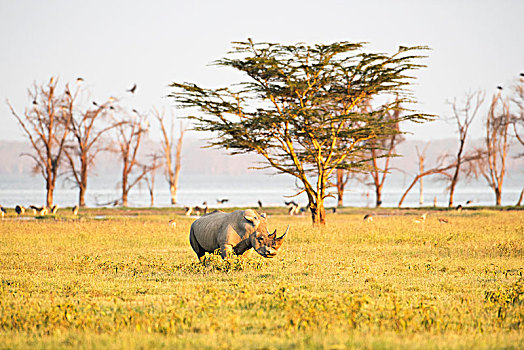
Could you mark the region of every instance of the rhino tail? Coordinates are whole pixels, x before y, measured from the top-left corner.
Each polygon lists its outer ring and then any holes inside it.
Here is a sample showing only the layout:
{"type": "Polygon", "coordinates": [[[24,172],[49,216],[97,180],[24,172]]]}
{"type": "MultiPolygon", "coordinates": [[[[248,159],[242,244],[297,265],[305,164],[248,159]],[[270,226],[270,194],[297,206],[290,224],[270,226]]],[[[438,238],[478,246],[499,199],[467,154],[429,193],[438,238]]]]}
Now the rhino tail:
{"type": "Polygon", "coordinates": [[[191,225],[190,232],[190,237],[189,235],[190,244],[195,253],[196,253],[199,260],[205,255],[205,251],[204,250],[198,242],[194,233],[193,228],[191,225]]]}

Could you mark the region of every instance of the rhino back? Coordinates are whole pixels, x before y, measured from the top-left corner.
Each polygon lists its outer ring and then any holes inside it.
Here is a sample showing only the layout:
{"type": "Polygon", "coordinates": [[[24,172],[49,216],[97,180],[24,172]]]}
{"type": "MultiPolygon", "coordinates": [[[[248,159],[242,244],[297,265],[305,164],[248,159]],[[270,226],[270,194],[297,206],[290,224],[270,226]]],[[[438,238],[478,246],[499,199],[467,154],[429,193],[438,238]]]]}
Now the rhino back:
{"type": "Polygon", "coordinates": [[[191,231],[202,248],[208,252],[213,252],[214,250],[219,248],[220,243],[236,244],[241,240],[244,235],[245,231],[242,226],[243,218],[243,211],[241,210],[230,213],[218,212],[209,214],[198,219],[191,225],[191,231]]]}

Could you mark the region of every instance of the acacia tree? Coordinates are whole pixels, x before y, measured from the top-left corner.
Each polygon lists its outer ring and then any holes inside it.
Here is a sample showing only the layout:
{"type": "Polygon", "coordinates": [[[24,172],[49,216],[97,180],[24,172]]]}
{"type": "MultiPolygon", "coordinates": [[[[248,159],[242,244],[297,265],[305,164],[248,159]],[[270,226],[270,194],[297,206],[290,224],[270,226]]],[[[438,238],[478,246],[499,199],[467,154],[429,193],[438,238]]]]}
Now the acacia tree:
{"type": "Polygon", "coordinates": [[[509,128],[511,120],[511,116],[509,108],[509,99],[504,99],[500,92],[492,97],[491,104],[485,122],[485,149],[480,149],[477,151],[478,155],[473,171],[476,176],[482,175],[494,192],[496,205],[501,205],[502,188],[506,170],[506,161],[510,144],[509,141],[509,128]]]}
{"type": "Polygon", "coordinates": [[[53,197],[56,181],[59,174],[59,169],[64,151],[66,140],[70,129],[69,127],[71,117],[67,110],[64,106],[68,101],[66,92],[62,93],[57,91],[58,80],[52,76],[48,83],[39,85],[35,83],[29,91],[29,96],[32,102],[31,107],[26,109],[23,116],[18,115],[12,106],[8,102],[9,108],[29,139],[34,152],[31,154],[23,154],[32,158],[35,162],[34,171],[36,173],[40,172],[46,183],[47,194],[46,195],[46,204],[49,208],[53,206],[53,197]]]}
{"type": "Polygon", "coordinates": [[[484,94],[480,91],[467,93],[462,104],[460,106],[456,99],[452,102],[453,115],[452,119],[455,120],[457,127],[459,142],[459,147],[454,162],[455,166],[452,170],[452,175],[448,178],[450,179],[449,190],[449,201],[448,206],[453,208],[454,194],[457,183],[459,179],[459,175],[463,162],[464,152],[466,140],[470,125],[474,120],[476,115],[484,100],[484,94]]]}
{"type": "Polygon", "coordinates": [[[180,171],[181,171],[181,154],[183,139],[186,129],[180,122],[180,132],[175,146],[173,120],[171,120],[171,130],[169,135],[165,125],[165,114],[155,110],[154,115],[159,123],[162,134],[161,144],[165,167],[166,178],[169,184],[171,199],[171,204],[177,204],[177,194],[180,171]]]}
{"type": "Polygon", "coordinates": [[[138,154],[141,144],[142,138],[148,130],[149,125],[147,119],[134,110],[134,116],[126,119],[115,128],[116,134],[115,138],[116,146],[110,150],[118,154],[122,162],[121,193],[121,202],[122,206],[128,206],[128,195],[130,190],[146,176],[151,167],[145,166],[138,161],[138,154]]]}
{"type": "Polygon", "coordinates": [[[171,83],[174,90],[170,95],[180,107],[198,107],[204,114],[192,117],[196,122],[195,130],[216,132],[217,137],[208,143],[212,146],[229,149],[232,154],[254,152],[264,157],[267,162],[267,166],[296,177],[302,186],[299,193],[305,192],[308,198],[313,224],[325,224],[324,200],[329,195],[330,179],[337,169],[350,169],[361,161],[356,155],[371,146],[364,141],[379,138],[399,132],[393,126],[402,120],[422,121],[428,117],[421,114],[407,114],[394,121],[379,117],[391,110],[401,109],[400,103],[410,99],[403,88],[412,78],[407,73],[422,66],[416,62],[421,57],[412,53],[423,47],[401,48],[392,55],[363,52],[363,43],[336,42],[332,44],[311,46],[306,44],[288,45],[265,43],[254,43],[249,41],[235,43],[229,57],[218,60],[215,64],[233,68],[246,75],[250,79],[237,85],[218,89],[206,89],[190,83],[171,83]],[[366,99],[389,94],[400,94],[399,100],[382,105],[380,110],[369,113],[359,113],[358,108],[366,99]]]}
{"type": "Polygon", "coordinates": [[[78,203],[80,207],[85,207],[85,195],[87,188],[88,175],[94,162],[96,157],[104,148],[101,141],[104,134],[121,123],[115,122],[107,123],[108,115],[110,111],[115,109],[114,105],[115,99],[110,97],[105,103],[101,104],[93,102],[93,108],[82,109],[76,105],[82,90],[79,86],[74,92],[70,91],[69,86],[67,86],[66,95],[66,108],[71,117],[70,132],[73,138],[64,149],[71,178],[79,189],[78,203]]]}

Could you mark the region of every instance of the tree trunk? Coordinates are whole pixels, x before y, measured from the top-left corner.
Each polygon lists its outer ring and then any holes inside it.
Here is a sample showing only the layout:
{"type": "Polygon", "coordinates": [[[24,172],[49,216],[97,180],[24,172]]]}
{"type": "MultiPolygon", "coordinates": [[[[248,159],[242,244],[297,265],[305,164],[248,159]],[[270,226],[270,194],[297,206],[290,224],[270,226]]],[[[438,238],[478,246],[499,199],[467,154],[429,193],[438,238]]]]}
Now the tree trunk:
{"type": "Polygon", "coordinates": [[[83,208],[86,206],[85,203],[85,187],[81,185],[79,188],[79,206],[83,208]]]}
{"type": "Polygon", "coordinates": [[[518,200],[516,204],[516,206],[521,206],[522,201],[524,194],[524,187],[521,192],[518,200]]]}
{"type": "Polygon", "coordinates": [[[420,179],[419,188],[419,205],[423,205],[424,204],[423,187],[423,178],[420,179]]]}
{"type": "Polygon", "coordinates": [[[339,192],[338,195],[337,203],[337,207],[343,207],[343,192],[339,192]]]}
{"type": "Polygon", "coordinates": [[[496,201],[496,205],[499,206],[501,205],[501,190],[499,188],[495,188],[494,191],[495,191],[496,201]]]}
{"type": "Polygon", "coordinates": [[[152,190],[150,190],[150,207],[154,207],[154,191],[152,190]]]}
{"type": "Polygon", "coordinates": [[[324,225],[326,224],[325,219],[325,210],[323,200],[316,203],[314,204],[310,203],[310,209],[312,217],[313,225],[324,225]]]}
{"type": "Polygon", "coordinates": [[[337,169],[337,174],[336,176],[337,180],[336,184],[337,190],[337,199],[338,197],[337,203],[337,207],[342,207],[343,205],[343,198],[345,186],[344,175],[344,170],[342,169],[337,169]]]}
{"type": "Polygon", "coordinates": [[[127,207],[128,205],[128,196],[127,191],[123,190],[122,197],[122,205],[123,207],[127,207]]]}
{"type": "Polygon", "coordinates": [[[47,188],[46,202],[46,206],[50,208],[53,206],[53,200],[54,184],[52,184],[48,183],[47,188]]]}
{"type": "Polygon", "coordinates": [[[376,206],[377,208],[381,206],[382,202],[382,190],[383,186],[381,185],[375,187],[376,197],[376,206]]]}
{"type": "Polygon", "coordinates": [[[128,199],[127,180],[128,180],[127,177],[128,175],[126,171],[127,164],[125,164],[124,167],[123,175],[122,180],[122,206],[126,207],[128,204],[128,199]]]}

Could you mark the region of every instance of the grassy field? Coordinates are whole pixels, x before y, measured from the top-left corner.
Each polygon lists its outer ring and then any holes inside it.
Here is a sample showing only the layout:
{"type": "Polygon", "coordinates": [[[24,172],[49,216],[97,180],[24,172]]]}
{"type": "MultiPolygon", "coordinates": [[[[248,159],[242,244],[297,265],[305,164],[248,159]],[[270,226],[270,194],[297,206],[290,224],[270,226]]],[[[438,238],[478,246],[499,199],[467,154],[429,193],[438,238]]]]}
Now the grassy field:
{"type": "Polygon", "coordinates": [[[524,348],[524,211],[498,211],[485,209],[462,211],[430,211],[425,222],[418,224],[412,221],[420,212],[405,210],[384,210],[375,213],[374,222],[362,221],[363,211],[350,208],[328,218],[328,227],[312,228],[309,217],[288,217],[281,208],[269,210],[269,227],[283,231],[289,222],[291,229],[279,255],[269,261],[253,254],[248,258],[235,258],[225,261],[212,255],[201,265],[188,244],[189,228],[193,220],[167,210],[119,210],[101,209],[84,211],[79,219],[65,215],[32,220],[18,219],[12,215],[0,222],[0,348],[244,348],[282,349],[311,348],[341,349],[346,348],[524,348]],[[178,219],[176,229],[167,224],[172,218],[178,219]],[[439,223],[438,217],[448,218],[449,223],[439,223]]]}

